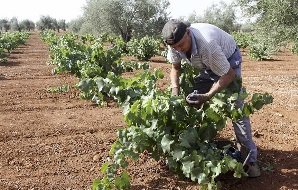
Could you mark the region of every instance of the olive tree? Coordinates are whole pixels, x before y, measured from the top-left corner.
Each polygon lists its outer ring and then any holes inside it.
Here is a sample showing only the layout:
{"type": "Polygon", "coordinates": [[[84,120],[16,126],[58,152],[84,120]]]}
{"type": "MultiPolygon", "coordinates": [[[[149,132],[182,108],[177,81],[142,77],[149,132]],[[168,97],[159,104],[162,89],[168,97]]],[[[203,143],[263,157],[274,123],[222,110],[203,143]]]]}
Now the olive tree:
{"type": "Polygon", "coordinates": [[[23,30],[30,31],[35,29],[35,23],[33,21],[26,19],[22,21],[21,21],[19,25],[21,30],[23,30]]]}
{"type": "Polygon", "coordinates": [[[0,19],[0,31],[2,31],[6,32],[10,29],[10,25],[8,20],[6,19],[0,19]]]}
{"type": "Polygon", "coordinates": [[[60,19],[57,23],[58,28],[58,32],[60,28],[62,30],[65,31],[66,31],[66,25],[67,27],[66,22],[63,18],[61,21],[60,19]]]}
{"type": "Polygon", "coordinates": [[[276,43],[280,43],[289,40],[297,40],[298,22],[298,0],[237,0],[238,5],[239,5],[244,13],[248,16],[255,18],[255,27],[256,33],[261,33],[270,38],[275,39],[276,43]]]}
{"type": "Polygon", "coordinates": [[[40,20],[36,23],[38,24],[36,24],[38,29],[40,30],[44,30],[48,29],[57,30],[59,29],[58,26],[57,20],[49,16],[41,16],[40,20]]]}
{"type": "Polygon", "coordinates": [[[83,15],[85,22],[83,25],[84,26],[92,27],[94,32],[99,33],[106,32],[117,35],[121,35],[122,39],[126,41],[130,40],[132,36],[137,37],[142,37],[146,35],[159,35],[161,31],[163,26],[168,19],[168,15],[166,11],[169,5],[168,0],[89,0],[84,10],[84,15],[83,15]]]}
{"type": "Polygon", "coordinates": [[[10,20],[9,24],[10,22],[10,29],[13,31],[20,31],[20,28],[19,23],[16,17],[14,17],[10,20]]]}
{"type": "Polygon", "coordinates": [[[84,22],[83,18],[81,18],[83,17],[72,20],[68,23],[68,28],[72,31],[76,33],[78,33],[81,29],[84,22]]]}
{"type": "Polygon", "coordinates": [[[202,16],[198,16],[195,12],[190,15],[187,20],[192,23],[195,22],[203,22],[213,24],[217,26],[225,31],[230,33],[239,29],[239,25],[237,24],[236,19],[235,8],[233,4],[226,4],[225,2],[221,1],[221,2],[213,4],[210,6],[204,11],[202,16]]]}

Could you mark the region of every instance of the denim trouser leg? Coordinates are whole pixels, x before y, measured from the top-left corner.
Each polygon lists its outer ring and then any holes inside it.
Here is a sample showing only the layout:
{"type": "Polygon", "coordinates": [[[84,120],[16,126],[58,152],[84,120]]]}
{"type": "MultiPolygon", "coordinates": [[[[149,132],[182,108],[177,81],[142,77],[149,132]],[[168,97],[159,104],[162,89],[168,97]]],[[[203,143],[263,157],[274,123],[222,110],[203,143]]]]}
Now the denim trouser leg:
{"type": "MultiPolygon", "coordinates": [[[[257,160],[257,149],[255,144],[252,138],[252,133],[250,121],[249,117],[244,117],[235,122],[233,122],[233,126],[234,130],[237,140],[241,145],[242,148],[245,147],[244,149],[247,154],[243,155],[245,158],[250,150],[251,154],[248,160],[248,162],[256,162],[257,160]]],[[[197,90],[199,94],[207,93],[213,84],[212,81],[207,82],[206,79],[200,80],[199,81],[197,77],[196,84],[196,88],[195,86],[194,90],[197,90]]],[[[236,102],[236,106],[240,108],[243,106],[243,100],[238,99],[236,102]]]]}
{"type": "MultiPolygon", "coordinates": [[[[250,121],[249,117],[244,117],[239,120],[235,122],[233,122],[233,126],[236,137],[238,142],[240,143],[242,148],[245,147],[246,151],[244,151],[248,153],[251,152],[248,162],[256,162],[257,160],[257,148],[252,138],[252,134],[250,121]]],[[[212,71],[208,70],[203,70],[195,79],[195,90],[197,90],[200,94],[207,93],[212,86],[220,77],[214,74],[212,71]]],[[[231,66],[234,70],[237,77],[241,78],[241,66],[242,58],[239,50],[238,48],[235,52],[228,60],[231,66]]],[[[243,105],[243,100],[238,99],[236,103],[237,107],[241,108],[243,105]]],[[[246,156],[248,155],[244,155],[242,156],[246,156]]]]}
{"type": "MultiPolygon", "coordinates": [[[[239,120],[235,122],[233,122],[233,126],[234,130],[237,140],[241,145],[242,148],[244,148],[245,152],[251,152],[248,162],[256,162],[257,160],[257,148],[252,138],[252,134],[250,121],[249,117],[244,117],[239,120]]],[[[237,102],[236,103],[238,107],[242,107],[243,105],[243,100],[237,100],[237,102]]],[[[248,155],[244,155],[242,156],[246,156],[248,155]]]]}
{"type": "MultiPolygon", "coordinates": [[[[244,146],[244,152],[247,152],[247,154],[243,155],[244,156],[248,156],[246,155],[250,152],[251,152],[248,162],[256,162],[257,160],[257,148],[252,138],[252,133],[250,119],[249,117],[244,117],[239,120],[235,122],[233,122],[233,126],[234,130],[237,140],[241,145],[241,148],[242,150],[244,146]]],[[[235,73],[237,77],[241,78],[241,64],[239,66],[239,67],[234,69],[235,73]]],[[[243,100],[239,99],[236,101],[236,105],[238,108],[242,108],[244,103],[243,100]]],[[[240,63],[241,63],[242,59],[240,54],[239,52],[240,58],[240,63]]],[[[242,86],[240,90],[241,92],[242,90],[242,86]]],[[[231,62],[230,60],[230,64],[232,64],[231,62]]]]}

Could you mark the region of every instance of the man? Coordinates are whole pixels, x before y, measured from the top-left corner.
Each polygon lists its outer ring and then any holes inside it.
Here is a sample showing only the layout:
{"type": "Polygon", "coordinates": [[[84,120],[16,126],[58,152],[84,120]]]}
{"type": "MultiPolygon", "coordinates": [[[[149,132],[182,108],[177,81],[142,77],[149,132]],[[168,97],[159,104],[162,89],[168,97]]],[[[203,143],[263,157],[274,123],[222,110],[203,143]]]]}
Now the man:
{"type": "MultiPolygon", "coordinates": [[[[214,25],[203,23],[198,23],[190,25],[173,19],[166,23],[162,31],[164,41],[169,47],[167,57],[168,60],[172,65],[170,76],[172,91],[172,95],[179,95],[179,80],[181,65],[181,61],[183,60],[195,67],[200,68],[200,74],[195,79],[197,94],[192,93],[186,97],[187,102],[193,105],[200,106],[214,96],[218,92],[219,92],[234,82],[237,77],[241,77],[241,66],[242,58],[239,50],[233,37],[224,31],[214,25]]],[[[257,164],[257,149],[255,144],[252,139],[250,121],[248,117],[245,117],[238,121],[233,123],[234,130],[238,141],[241,143],[241,146],[249,150],[249,156],[247,164],[248,169],[247,172],[249,177],[256,177],[260,176],[260,170],[257,164]]],[[[237,104],[239,106],[243,105],[243,101],[238,100],[237,104]]]]}

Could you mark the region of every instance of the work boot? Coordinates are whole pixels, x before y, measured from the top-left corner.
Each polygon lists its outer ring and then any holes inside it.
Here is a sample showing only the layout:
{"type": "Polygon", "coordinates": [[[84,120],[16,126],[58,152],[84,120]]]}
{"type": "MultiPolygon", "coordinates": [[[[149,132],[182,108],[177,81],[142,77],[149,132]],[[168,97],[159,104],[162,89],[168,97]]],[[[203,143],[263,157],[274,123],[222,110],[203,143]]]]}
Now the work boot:
{"type": "Polygon", "coordinates": [[[251,162],[247,164],[246,164],[245,168],[247,169],[245,170],[248,175],[248,177],[252,178],[259,177],[261,174],[260,168],[257,163],[258,162],[251,162]]]}

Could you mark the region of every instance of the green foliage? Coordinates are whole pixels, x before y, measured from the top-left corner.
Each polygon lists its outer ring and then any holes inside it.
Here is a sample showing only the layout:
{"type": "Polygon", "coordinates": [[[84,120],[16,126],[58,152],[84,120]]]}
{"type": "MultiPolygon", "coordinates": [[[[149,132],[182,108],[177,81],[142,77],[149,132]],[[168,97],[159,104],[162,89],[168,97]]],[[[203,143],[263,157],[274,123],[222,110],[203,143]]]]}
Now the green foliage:
{"type": "Polygon", "coordinates": [[[141,40],[135,39],[131,40],[127,45],[129,54],[136,57],[140,60],[144,61],[148,61],[153,56],[158,54],[160,50],[160,41],[154,39],[153,37],[146,36],[140,39],[141,40]]]}
{"type": "Polygon", "coordinates": [[[7,32],[9,30],[10,26],[9,21],[5,19],[0,19],[0,33],[2,31],[7,32]]]}
{"type": "Polygon", "coordinates": [[[115,35],[120,35],[125,42],[127,42],[133,37],[143,37],[146,35],[154,36],[160,34],[161,30],[168,19],[166,11],[169,5],[168,0],[101,0],[89,0],[86,5],[83,17],[84,18],[84,22],[83,26],[89,28],[88,32],[89,31],[96,32],[96,35],[103,32],[108,32],[115,35]]]}
{"type": "Polygon", "coordinates": [[[97,39],[91,35],[80,36],[68,33],[64,34],[63,36],[59,37],[52,31],[45,31],[41,33],[42,39],[49,44],[51,63],[57,66],[53,70],[54,73],[70,72],[81,78],[88,78],[101,77],[106,78],[110,71],[117,75],[137,69],[145,69],[149,68],[148,63],[126,62],[120,59],[124,51],[125,47],[125,43],[119,38],[114,38],[110,36],[104,35],[97,39]]]}
{"type": "Polygon", "coordinates": [[[83,18],[79,18],[74,20],[73,20],[68,23],[68,27],[70,30],[71,31],[76,33],[80,33],[79,32],[82,28],[82,26],[84,22],[83,18]]]}
{"type": "Polygon", "coordinates": [[[270,59],[273,54],[278,50],[277,47],[276,40],[272,39],[273,38],[268,38],[268,36],[264,36],[263,34],[250,33],[238,32],[233,32],[232,35],[234,38],[239,48],[248,48],[249,50],[249,54],[250,58],[256,60],[260,61],[263,60],[270,59]]]}
{"type": "Polygon", "coordinates": [[[56,87],[51,87],[47,88],[47,91],[51,93],[63,93],[68,92],[70,88],[69,85],[64,85],[56,87]]]}
{"type": "Polygon", "coordinates": [[[260,61],[263,60],[270,59],[271,57],[278,49],[276,42],[276,40],[262,34],[256,33],[255,33],[234,32],[232,34],[239,48],[248,48],[249,50],[249,55],[252,59],[260,61]]]}
{"type": "Polygon", "coordinates": [[[6,58],[11,52],[13,50],[19,46],[20,45],[25,44],[26,40],[28,39],[30,34],[26,32],[9,32],[5,33],[0,33],[0,60],[1,62],[5,62],[7,61],[6,58]]]}
{"type": "Polygon", "coordinates": [[[7,61],[5,52],[4,48],[1,48],[0,46],[0,63],[6,63],[7,61]]]}
{"type": "Polygon", "coordinates": [[[278,0],[237,0],[238,4],[240,5],[242,10],[251,17],[255,17],[256,21],[256,25],[255,29],[257,33],[262,33],[268,37],[277,41],[272,45],[277,45],[280,43],[288,40],[292,41],[297,37],[298,25],[297,26],[298,20],[298,2],[295,0],[282,0],[284,1],[278,0]]]}
{"type": "Polygon", "coordinates": [[[20,23],[17,18],[13,17],[13,18],[8,21],[9,20],[4,19],[0,19],[0,34],[1,32],[1,31],[8,32],[9,30],[12,31],[29,31],[34,29],[35,27],[35,26],[34,22],[27,19],[23,20],[20,23]]]}
{"type": "Polygon", "coordinates": [[[246,48],[248,47],[251,42],[253,38],[251,33],[235,32],[233,32],[232,35],[236,42],[238,47],[241,48],[245,49],[246,48]]]}
{"type": "Polygon", "coordinates": [[[59,37],[57,36],[53,30],[43,30],[45,31],[41,31],[40,33],[42,40],[48,44],[53,45],[57,45],[59,37]]]}
{"type": "Polygon", "coordinates": [[[295,41],[294,40],[293,45],[291,49],[292,53],[298,54],[298,36],[295,41]]]}
{"type": "Polygon", "coordinates": [[[66,25],[67,27],[66,22],[64,19],[60,19],[62,20],[59,20],[57,24],[58,28],[57,28],[59,32],[60,29],[64,31],[66,31],[66,25]]]}
{"type": "Polygon", "coordinates": [[[274,42],[270,41],[270,39],[267,39],[261,36],[261,37],[256,35],[254,39],[250,41],[249,50],[249,54],[250,58],[254,59],[259,61],[269,59],[271,58],[272,54],[276,52],[276,45],[275,47],[274,42]]]}
{"type": "Polygon", "coordinates": [[[59,30],[59,26],[58,25],[57,20],[49,16],[41,16],[40,20],[38,21],[36,25],[37,25],[38,30],[59,30]]]}
{"type": "Polygon", "coordinates": [[[22,21],[21,21],[19,25],[21,30],[24,31],[22,30],[26,31],[30,31],[35,29],[35,24],[34,22],[27,19],[26,19],[22,21]]]}
{"type": "Polygon", "coordinates": [[[17,19],[17,17],[16,19],[15,17],[11,19],[10,22],[10,30],[13,31],[20,31],[20,28],[19,23],[17,19]]]}
{"type": "MultiPolygon", "coordinates": [[[[253,95],[252,99],[246,103],[242,109],[236,109],[235,102],[239,96],[244,98],[249,96],[246,94],[232,94],[228,91],[218,94],[206,104],[203,108],[198,110],[187,105],[184,96],[172,97],[168,91],[162,92],[157,89],[155,85],[142,89],[146,89],[145,93],[136,88],[140,83],[149,84],[141,79],[137,79],[138,83],[132,82],[136,85],[124,87],[127,83],[123,83],[117,89],[135,89],[139,94],[121,103],[123,105],[125,120],[127,124],[127,128],[118,130],[118,139],[112,147],[110,154],[114,161],[102,166],[110,169],[107,169],[101,172],[106,176],[99,181],[101,189],[115,187],[115,181],[118,177],[117,172],[120,167],[126,168],[128,164],[127,159],[130,158],[134,160],[138,159],[138,155],[145,150],[149,152],[152,157],[158,160],[162,157],[165,158],[170,169],[182,174],[206,188],[213,189],[217,189],[216,177],[221,173],[225,173],[232,170],[235,177],[240,177],[245,174],[242,167],[242,164],[228,156],[223,154],[224,150],[217,148],[213,141],[218,131],[222,130],[225,126],[228,118],[234,121],[244,116],[247,116],[253,113],[255,109],[259,109],[264,105],[272,102],[272,97],[267,94],[257,94],[253,95]]],[[[119,100],[120,92],[112,95],[119,100]]],[[[184,70],[192,72],[188,66],[184,70]]],[[[183,88],[190,88],[182,85],[183,91],[188,91],[183,88]]],[[[108,85],[101,85],[101,90],[108,85]]],[[[186,85],[186,82],[181,83],[186,85]]]]}
{"type": "MultiPolygon", "coordinates": [[[[87,79],[83,79],[79,82],[77,86],[81,91],[81,97],[85,99],[92,99],[96,103],[101,105],[105,103],[109,99],[111,98],[115,100],[121,105],[133,102],[137,100],[142,94],[149,93],[154,89],[156,80],[162,77],[158,71],[150,75],[147,71],[143,73],[132,78],[126,79],[120,76],[118,76],[113,73],[108,73],[107,78],[103,78],[98,76],[92,79],[88,78],[87,79]]],[[[145,67],[141,69],[146,69],[145,67]]]]}
{"type": "MultiPolygon", "coordinates": [[[[217,94],[200,109],[189,106],[185,100],[185,95],[172,97],[169,90],[161,90],[157,88],[156,82],[164,76],[158,69],[151,73],[140,65],[144,72],[126,79],[121,75],[127,67],[122,67],[119,61],[119,48],[114,44],[105,44],[109,37],[105,36],[95,40],[92,36],[79,37],[74,35],[69,35],[60,38],[56,41],[43,37],[52,44],[49,50],[58,52],[51,54],[56,64],[62,68],[71,69],[70,65],[79,69],[74,71],[81,79],[77,86],[81,91],[82,98],[91,99],[101,105],[106,101],[115,100],[123,109],[124,117],[127,127],[119,130],[117,134],[118,138],[112,146],[109,155],[110,159],[102,165],[101,170],[103,177],[94,181],[92,185],[92,190],[130,189],[130,178],[126,170],[128,163],[128,159],[137,160],[145,150],[156,160],[165,159],[170,169],[191,179],[207,189],[218,189],[216,178],[221,174],[230,171],[234,171],[234,177],[240,177],[245,175],[242,164],[225,154],[226,148],[218,148],[214,142],[216,134],[225,127],[228,120],[234,121],[251,114],[257,109],[261,109],[264,105],[272,102],[272,97],[267,94],[254,94],[250,100],[246,101],[242,109],[238,108],[234,105],[238,97],[244,99],[249,96],[244,92],[240,94],[227,90],[217,94]]],[[[180,77],[181,92],[191,92],[194,70],[186,64],[183,64],[183,72],[188,73],[180,77]]]]}
{"type": "Polygon", "coordinates": [[[220,2],[216,4],[217,3],[215,3],[210,6],[204,11],[203,16],[198,16],[194,13],[193,13],[189,16],[188,21],[192,23],[196,22],[209,23],[215,25],[220,28],[229,33],[234,32],[232,31],[237,31],[239,27],[236,23],[236,17],[235,10],[232,4],[227,4],[223,1],[220,2]]]}
{"type": "Polygon", "coordinates": [[[268,48],[265,43],[256,43],[252,45],[251,45],[249,49],[249,55],[251,58],[259,61],[269,59],[270,57],[270,56],[268,52],[268,48]]]}

